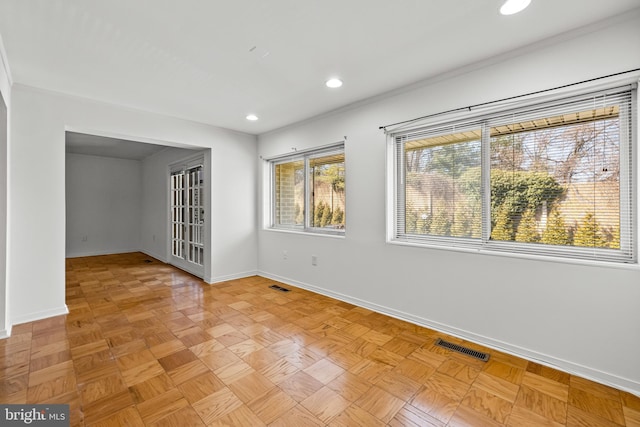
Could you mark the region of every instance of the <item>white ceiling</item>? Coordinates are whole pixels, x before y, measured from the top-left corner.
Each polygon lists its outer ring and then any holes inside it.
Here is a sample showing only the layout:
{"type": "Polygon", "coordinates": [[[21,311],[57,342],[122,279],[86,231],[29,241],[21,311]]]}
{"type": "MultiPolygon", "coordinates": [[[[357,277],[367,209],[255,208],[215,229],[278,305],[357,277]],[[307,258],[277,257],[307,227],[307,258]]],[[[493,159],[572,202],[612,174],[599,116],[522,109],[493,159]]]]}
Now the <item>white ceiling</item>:
{"type": "Polygon", "coordinates": [[[507,17],[497,13],[503,0],[109,0],[0,0],[0,30],[14,82],[76,95],[255,134],[259,134],[492,57],[640,7],[640,0],[535,0],[523,13],[507,17]],[[345,80],[343,88],[330,90],[324,86],[324,80],[335,75],[345,80]],[[261,117],[258,122],[249,122],[244,117],[251,112],[261,117]]]}

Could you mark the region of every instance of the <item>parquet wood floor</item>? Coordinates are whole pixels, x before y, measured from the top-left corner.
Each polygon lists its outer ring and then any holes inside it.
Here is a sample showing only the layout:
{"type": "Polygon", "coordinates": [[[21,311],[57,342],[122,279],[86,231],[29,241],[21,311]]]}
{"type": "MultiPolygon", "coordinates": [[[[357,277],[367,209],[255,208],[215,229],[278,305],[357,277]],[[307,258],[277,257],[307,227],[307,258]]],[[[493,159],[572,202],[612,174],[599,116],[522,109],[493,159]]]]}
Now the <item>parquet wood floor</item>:
{"type": "Polygon", "coordinates": [[[433,345],[438,336],[460,344],[457,339],[333,299],[295,288],[287,294],[268,288],[275,282],[257,276],[210,286],[170,266],[138,253],[73,259],[67,261],[67,303],[71,314],[15,326],[11,337],[0,342],[0,403],[70,403],[73,426],[205,426],[510,426],[640,426],[640,397],[470,343],[465,344],[492,355],[487,364],[433,345]]]}

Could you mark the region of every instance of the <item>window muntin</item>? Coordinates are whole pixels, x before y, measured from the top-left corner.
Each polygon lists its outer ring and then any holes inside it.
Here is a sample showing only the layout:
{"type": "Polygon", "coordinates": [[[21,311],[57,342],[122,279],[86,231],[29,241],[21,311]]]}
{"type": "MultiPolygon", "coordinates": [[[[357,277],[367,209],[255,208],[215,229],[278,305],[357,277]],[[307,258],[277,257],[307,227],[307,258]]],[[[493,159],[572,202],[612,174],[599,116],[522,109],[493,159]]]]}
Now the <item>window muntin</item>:
{"type": "Polygon", "coordinates": [[[272,174],[272,211],[270,224],[271,228],[280,229],[286,229],[333,234],[343,234],[345,227],[345,166],[344,145],[340,145],[285,157],[270,161],[272,174]]]}
{"type": "Polygon", "coordinates": [[[632,151],[633,91],[627,89],[583,96],[511,111],[428,126],[394,135],[396,163],[395,240],[410,242],[623,262],[635,262],[633,231],[634,220],[632,151]]]}

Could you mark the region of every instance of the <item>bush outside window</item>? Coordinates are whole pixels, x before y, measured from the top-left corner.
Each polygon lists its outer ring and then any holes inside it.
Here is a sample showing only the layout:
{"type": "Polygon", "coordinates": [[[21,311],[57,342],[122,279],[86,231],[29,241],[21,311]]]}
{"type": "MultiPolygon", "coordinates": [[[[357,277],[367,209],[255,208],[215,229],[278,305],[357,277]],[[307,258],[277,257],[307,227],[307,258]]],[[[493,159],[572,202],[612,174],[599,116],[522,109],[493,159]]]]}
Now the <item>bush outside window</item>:
{"type": "Polygon", "coordinates": [[[636,182],[634,176],[633,130],[635,90],[627,87],[473,117],[467,117],[392,134],[395,156],[396,183],[394,240],[423,244],[451,246],[621,262],[636,262],[636,251],[634,247],[633,187],[636,182]]]}
{"type": "Polygon", "coordinates": [[[270,224],[271,228],[335,234],[343,234],[345,229],[345,169],[344,146],[340,145],[283,157],[269,161],[272,179],[271,204],[272,211],[270,224]]]}

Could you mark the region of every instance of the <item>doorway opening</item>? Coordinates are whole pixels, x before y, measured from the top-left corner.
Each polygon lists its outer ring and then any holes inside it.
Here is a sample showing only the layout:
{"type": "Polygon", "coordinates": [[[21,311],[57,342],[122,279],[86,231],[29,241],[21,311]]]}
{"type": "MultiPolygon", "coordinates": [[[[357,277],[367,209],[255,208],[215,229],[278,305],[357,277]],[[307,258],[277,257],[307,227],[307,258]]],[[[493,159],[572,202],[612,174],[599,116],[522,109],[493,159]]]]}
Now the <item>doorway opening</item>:
{"type": "Polygon", "coordinates": [[[210,263],[206,255],[211,252],[207,246],[212,241],[207,235],[209,217],[205,216],[210,198],[204,194],[211,188],[208,183],[211,175],[206,173],[210,159],[210,149],[182,145],[178,146],[151,141],[140,141],[124,139],[73,130],[66,132],[66,257],[70,258],[131,252],[141,252],[160,261],[171,264],[205,280],[210,263]],[[170,224],[179,219],[182,225],[183,253],[174,252],[174,238],[170,224]],[[182,177],[183,188],[172,190],[171,171],[182,177]],[[179,216],[174,216],[172,207],[184,209],[179,216]],[[183,257],[183,262],[174,262],[177,255],[183,257]],[[177,164],[185,166],[180,173],[176,168],[177,164]],[[177,200],[179,191],[183,192],[180,204],[177,200]]]}

